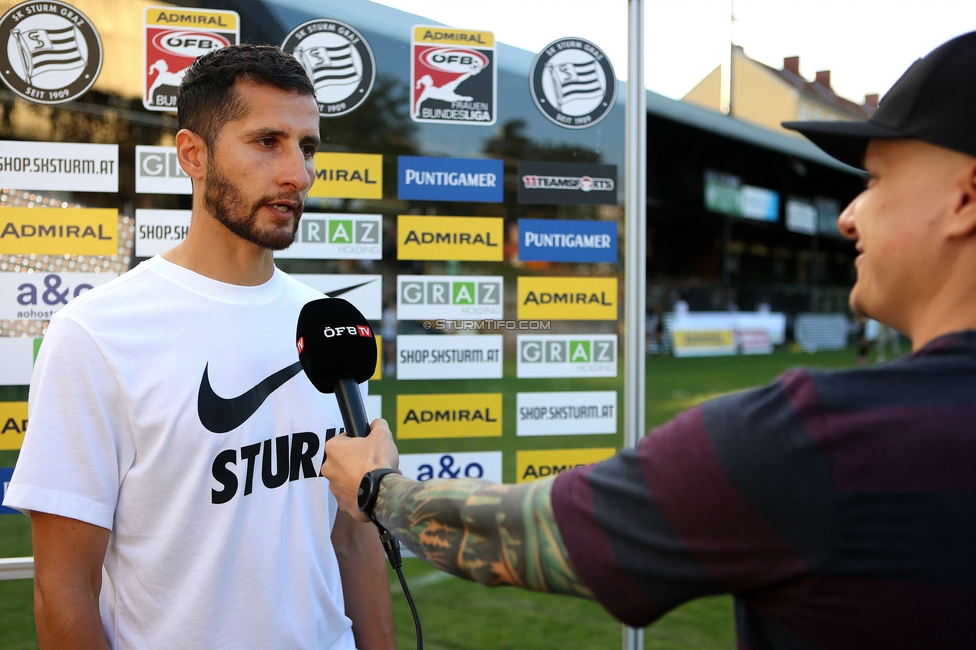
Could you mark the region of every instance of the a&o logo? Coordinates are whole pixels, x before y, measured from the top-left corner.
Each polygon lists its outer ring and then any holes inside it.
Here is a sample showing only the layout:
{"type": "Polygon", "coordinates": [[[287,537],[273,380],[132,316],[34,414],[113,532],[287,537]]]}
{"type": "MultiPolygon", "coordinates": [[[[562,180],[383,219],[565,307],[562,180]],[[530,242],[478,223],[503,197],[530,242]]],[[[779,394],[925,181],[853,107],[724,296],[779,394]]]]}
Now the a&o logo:
{"type": "Polygon", "coordinates": [[[578,129],[590,127],[602,120],[613,107],[617,89],[614,71],[604,52],[588,41],[578,38],[563,38],[551,43],[536,56],[530,69],[530,90],[537,107],[551,122],[567,128],[578,129]]]}
{"type": "Polygon", "coordinates": [[[43,2],[26,2],[13,7],[0,20],[0,78],[14,92],[29,101],[42,104],[60,104],[75,100],[89,90],[99,75],[103,58],[102,44],[99,35],[88,17],[74,7],[58,1],[43,2]]]}

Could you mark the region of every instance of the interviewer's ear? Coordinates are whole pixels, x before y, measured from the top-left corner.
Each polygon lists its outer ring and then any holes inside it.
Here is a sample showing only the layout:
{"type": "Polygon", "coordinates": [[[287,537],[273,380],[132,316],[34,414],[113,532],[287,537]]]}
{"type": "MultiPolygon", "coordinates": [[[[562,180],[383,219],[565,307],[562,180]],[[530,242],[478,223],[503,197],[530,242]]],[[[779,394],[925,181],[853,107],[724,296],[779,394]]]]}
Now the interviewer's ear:
{"type": "Polygon", "coordinates": [[[200,181],[205,177],[207,149],[206,144],[200,136],[186,129],[181,129],[176,135],[176,149],[178,161],[184,172],[194,181],[200,181]]]}
{"type": "Polygon", "coordinates": [[[963,238],[976,236],[976,158],[965,155],[965,163],[960,169],[953,186],[956,198],[952,206],[952,212],[947,235],[951,238],[963,238]]]}

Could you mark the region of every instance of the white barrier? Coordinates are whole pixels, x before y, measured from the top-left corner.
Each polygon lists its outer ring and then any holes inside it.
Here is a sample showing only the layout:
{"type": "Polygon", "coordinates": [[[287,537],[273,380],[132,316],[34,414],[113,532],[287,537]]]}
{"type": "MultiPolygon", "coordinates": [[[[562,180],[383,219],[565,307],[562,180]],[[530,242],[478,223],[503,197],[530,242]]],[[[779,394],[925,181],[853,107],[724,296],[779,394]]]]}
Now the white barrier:
{"type": "Polygon", "coordinates": [[[34,579],[34,557],[16,557],[14,558],[0,558],[0,580],[34,579]]]}
{"type": "Polygon", "coordinates": [[[795,339],[801,350],[808,352],[814,352],[822,350],[841,350],[847,348],[849,327],[846,315],[839,313],[834,314],[814,313],[802,313],[797,316],[794,327],[795,339]]]}

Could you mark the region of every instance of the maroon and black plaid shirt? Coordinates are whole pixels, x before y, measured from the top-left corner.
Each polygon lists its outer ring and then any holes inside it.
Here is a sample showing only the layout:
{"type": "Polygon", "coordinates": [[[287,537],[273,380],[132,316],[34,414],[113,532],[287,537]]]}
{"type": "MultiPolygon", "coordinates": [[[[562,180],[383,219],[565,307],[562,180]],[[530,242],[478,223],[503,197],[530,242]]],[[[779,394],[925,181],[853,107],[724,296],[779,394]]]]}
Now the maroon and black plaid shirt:
{"type": "Polygon", "coordinates": [[[635,450],[626,450],[607,461],[559,475],[551,495],[556,521],[578,574],[612,615],[631,626],[645,626],[684,601],[709,594],[734,593],[738,643],[740,649],[899,649],[976,648],[976,331],[942,336],[909,358],[870,368],[833,372],[792,370],[766,388],[721,397],[678,415],[674,420],[653,430],[635,450]]]}

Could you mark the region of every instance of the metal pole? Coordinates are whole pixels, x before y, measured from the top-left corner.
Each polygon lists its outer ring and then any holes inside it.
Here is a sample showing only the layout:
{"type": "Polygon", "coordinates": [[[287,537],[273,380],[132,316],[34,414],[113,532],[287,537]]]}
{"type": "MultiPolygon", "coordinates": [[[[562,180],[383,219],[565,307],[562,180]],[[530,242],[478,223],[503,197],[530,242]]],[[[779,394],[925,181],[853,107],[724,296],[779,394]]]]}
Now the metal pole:
{"type": "MultiPolygon", "coordinates": [[[[646,166],[647,146],[646,121],[646,94],[644,80],[644,0],[628,0],[628,76],[626,101],[625,228],[626,233],[625,268],[624,401],[624,445],[634,448],[645,433],[645,387],[646,345],[645,341],[646,291],[646,166]]],[[[623,650],[643,650],[643,630],[624,626],[623,631],[623,650]]]]}

